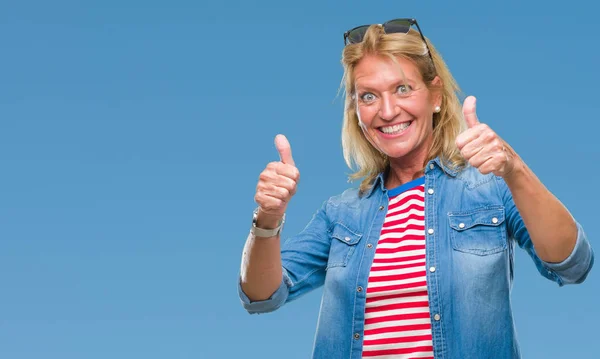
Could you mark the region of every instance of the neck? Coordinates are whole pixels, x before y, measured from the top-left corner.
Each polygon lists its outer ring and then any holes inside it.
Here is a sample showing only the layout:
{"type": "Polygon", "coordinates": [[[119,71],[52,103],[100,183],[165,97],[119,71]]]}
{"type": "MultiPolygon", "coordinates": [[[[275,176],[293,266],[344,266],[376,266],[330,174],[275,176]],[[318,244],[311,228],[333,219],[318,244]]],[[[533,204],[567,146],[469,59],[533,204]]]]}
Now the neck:
{"type": "Polygon", "coordinates": [[[424,159],[416,163],[406,164],[398,163],[398,159],[391,159],[390,166],[385,183],[386,181],[386,188],[391,189],[416,179],[424,175],[424,171],[423,167],[424,159]]]}
{"type": "Polygon", "coordinates": [[[424,164],[428,154],[431,143],[431,138],[422,149],[415,152],[417,153],[407,155],[400,158],[390,158],[390,167],[386,177],[385,184],[386,188],[391,189],[416,179],[424,175],[424,164]]]}

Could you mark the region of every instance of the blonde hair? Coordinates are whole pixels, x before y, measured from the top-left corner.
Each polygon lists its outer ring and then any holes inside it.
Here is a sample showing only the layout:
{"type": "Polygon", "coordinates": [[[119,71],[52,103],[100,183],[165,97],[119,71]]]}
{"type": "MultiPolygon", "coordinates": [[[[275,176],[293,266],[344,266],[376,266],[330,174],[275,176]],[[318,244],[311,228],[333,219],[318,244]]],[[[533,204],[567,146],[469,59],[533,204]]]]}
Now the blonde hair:
{"type": "Polygon", "coordinates": [[[382,25],[371,25],[367,31],[362,42],[345,46],[343,51],[342,62],[344,69],[345,95],[345,108],[342,132],[342,143],[344,158],[350,169],[356,171],[349,176],[349,181],[364,178],[360,186],[361,195],[370,187],[377,176],[388,169],[389,163],[387,156],[383,156],[365,137],[359,124],[356,105],[354,74],[355,66],[367,55],[378,55],[387,56],[394,60],[398,57],[408,59],[416,65],[428,89],[441,92],[441,112],[433,114],[433,141],[424,165],[429,161],[437,157],[446,165],[455,169],[464,168],[465,162],[455,144],[455,139],[465,126],[462,117],[462,108],[457,94],[460,90],[442,58],[428,40],[428,44],[433,60],[433,66],[426,45],[417,31],[412,29],[406,34],[402,33],[385,34],[382,25]],[[432,82],[438,75],[442,83],[441,87],[435,89],[432,82]]]}

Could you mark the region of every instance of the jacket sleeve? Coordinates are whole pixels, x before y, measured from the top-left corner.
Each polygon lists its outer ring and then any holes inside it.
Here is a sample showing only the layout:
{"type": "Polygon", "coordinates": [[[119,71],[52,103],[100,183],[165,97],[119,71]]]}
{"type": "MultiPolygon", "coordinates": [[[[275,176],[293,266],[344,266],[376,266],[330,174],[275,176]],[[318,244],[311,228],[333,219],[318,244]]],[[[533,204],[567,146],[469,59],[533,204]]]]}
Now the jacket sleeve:
{"type": "Polygon", "coordinates": [[[238,293],[243,307],[251,314],[272,312],[287,303],[323,285],[325,277],[325,270],[327,263],[331,241],[329,233],[330,224],[327,214],[327,202],[325,202],[301,232],[285,241],[282,245],[281,253],[283,274],[280,286],[270,298],[265,300],[252,302],[242,290],[240,282],[238,279],[238,293]]]}

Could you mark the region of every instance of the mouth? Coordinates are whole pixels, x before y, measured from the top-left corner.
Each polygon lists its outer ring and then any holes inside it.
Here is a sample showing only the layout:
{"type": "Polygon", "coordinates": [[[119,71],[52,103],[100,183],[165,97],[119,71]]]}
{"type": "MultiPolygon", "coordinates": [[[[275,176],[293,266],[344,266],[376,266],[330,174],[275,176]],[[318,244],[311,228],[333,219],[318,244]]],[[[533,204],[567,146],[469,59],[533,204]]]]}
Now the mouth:
{"type": "Polygon", "coordinates": [[[386,135],[397,135],[403,132],[411,125],[413,121],[407,121],[409,122],[404,122],[397,124],[389,126],[384,126],[377,128],[377,130],[386,135]]]}

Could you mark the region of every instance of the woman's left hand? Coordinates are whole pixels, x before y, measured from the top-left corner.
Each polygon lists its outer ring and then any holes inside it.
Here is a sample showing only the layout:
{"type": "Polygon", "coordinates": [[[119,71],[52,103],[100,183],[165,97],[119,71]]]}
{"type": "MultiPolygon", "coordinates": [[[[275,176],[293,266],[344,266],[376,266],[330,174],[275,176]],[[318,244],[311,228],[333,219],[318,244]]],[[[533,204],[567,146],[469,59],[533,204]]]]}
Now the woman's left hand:
{"type": "Polygon", "coordinates": [[[470,96],[465,99],[463,106],[463,113],[468,129],[459,135],[456,139],[456,144],[463,157],[474,167],[478,169],[482,174],[487,174],[491,173],[504,178],[508,175],[513,172],[516,163],[519,159],[515,152],[487,125],[479,122],[476,112],[476,97],[470,96]]]}

